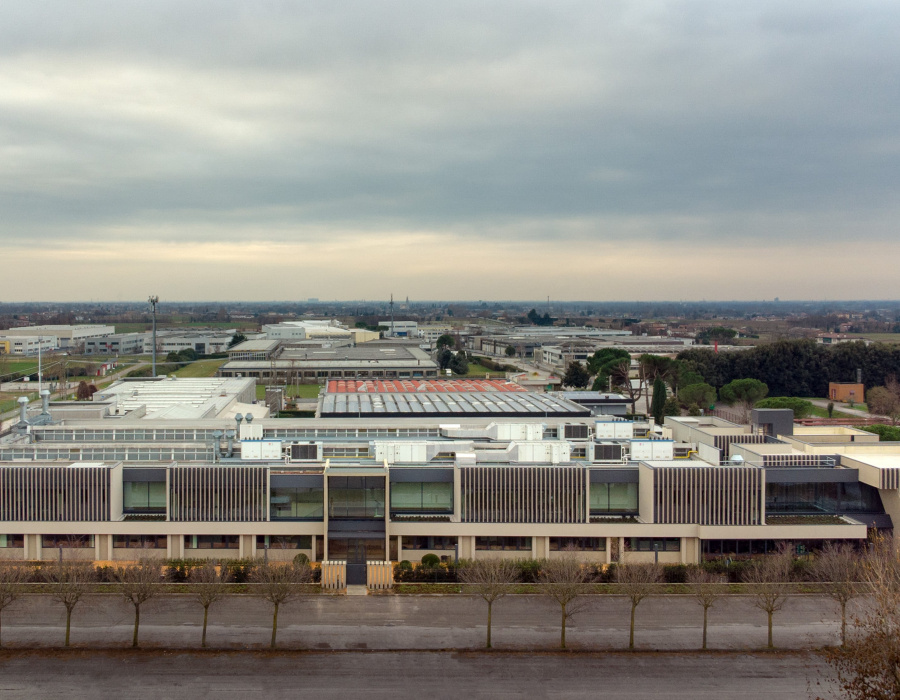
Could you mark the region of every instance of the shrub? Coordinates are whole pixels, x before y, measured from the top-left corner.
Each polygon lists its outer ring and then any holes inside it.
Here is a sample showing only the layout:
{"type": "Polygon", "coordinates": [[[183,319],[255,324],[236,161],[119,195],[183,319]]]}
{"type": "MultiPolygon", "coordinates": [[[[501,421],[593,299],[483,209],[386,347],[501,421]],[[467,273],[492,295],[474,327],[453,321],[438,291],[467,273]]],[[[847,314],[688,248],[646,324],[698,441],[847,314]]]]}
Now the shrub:
{"type": "Polygon", "coordinates": [[[429,568],[432,568],[440,566],[441,562],[440,558],[436,555],[432,553],[428,553],[423,556],[421,560],[422,566],[429,568]]]}
{"type": "Polygon", "coordinates": [[[294,557],[293,561],[295,565],[309,565],[309,558],[306,554],[301,552],[294,557]]]}
{"type": "Polygon", "coordinates": [[[169,559],[164,562],[165,569],[165,578],[167,582],[178,583],[183,583],[187,581],[193,568],[203,565],[204,560],[198,559],[169,559]]]}
{"type": "Polygon", "coordinates": [[[805,418],[811,414],[813,407],[812,403],[804,399],[793,397],[770,397],[757,402],[755,408],[784,409],[789,409],[793,410],[795,418],[805,418]]]}
{"type": "Polygon", "coordinates": [[[403,560],[394,568],[398,568],[405,571],[412,570],[412,563],[408,560],[403,560]]]}
{"type": "Polygon", "coordinates": [[[879,435],[881,441],[900,441],[900,427],[891,426],[884,424],[874,424],[876,425],[864,426],[860,426],[862,430],[864,430],[879,435]]]}
{"type": "Polygon", "coordinates": [[[663,567],[663,582],[671,584],[681,584],[687,582],[687,573],[688,569],[686,565],[682,564],[677,564],[675,565],[667,565],[663,567]]]}
{"type": "Polygon", "coordinates": [[[541,569],[545,560],[533,559],[517,559],[515,563],[518,567],[520,571],[520,581],[524,583],[533,583],[538,582],[541,569]]]}
{"type": "Polygon", "coordinates": [[[250,581],[256,568],[256,562],[251,559],[239,559],[237,560],[231,560],[223,563],[228,572],[228,580],[234,583],[246,583],[250,581]]]}

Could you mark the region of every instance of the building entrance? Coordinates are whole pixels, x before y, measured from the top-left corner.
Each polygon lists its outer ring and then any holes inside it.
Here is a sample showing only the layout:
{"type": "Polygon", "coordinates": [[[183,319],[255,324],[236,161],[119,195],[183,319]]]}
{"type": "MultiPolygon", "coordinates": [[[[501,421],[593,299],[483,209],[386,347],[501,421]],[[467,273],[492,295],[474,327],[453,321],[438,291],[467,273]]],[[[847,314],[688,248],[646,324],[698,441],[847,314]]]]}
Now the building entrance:
{"type": "Polygon", "coordinates": [[[347,563],[346,573],[348,585],[367,585],[367,570],[366,565],[367,561],[385,561],[385,542],[384,538],[375,539],[367,538],[349,538],[345,539],[329,539],[329,559],[336,560],[344,559],[347,563]]]}

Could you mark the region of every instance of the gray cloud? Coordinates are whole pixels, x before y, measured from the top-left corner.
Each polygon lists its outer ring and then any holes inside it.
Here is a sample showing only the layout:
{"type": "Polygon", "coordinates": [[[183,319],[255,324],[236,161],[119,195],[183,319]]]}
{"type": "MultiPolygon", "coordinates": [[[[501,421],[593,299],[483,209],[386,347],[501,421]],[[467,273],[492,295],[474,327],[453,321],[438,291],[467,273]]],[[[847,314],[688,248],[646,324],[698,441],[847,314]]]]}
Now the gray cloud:
{"type": "Polygon", "coordinates": [[[429,230],[467,242],[488,236],[547,245],[613,241],[638,232],[646,242],[666,245],[756,239],[776,252],[785,242],[845,240],[850,231],[870,241],[893,241],[897,210],[900,90],[895,68],[900,62],[900,7],[888,2],[481,3],[246,3],[220,2],[34,2],[5,7],[0,16],[0,242],[14,243],[27,237],[73,245],[100,240],[244,241],[315,242],[321,235],[385,237],[429,230]]]}

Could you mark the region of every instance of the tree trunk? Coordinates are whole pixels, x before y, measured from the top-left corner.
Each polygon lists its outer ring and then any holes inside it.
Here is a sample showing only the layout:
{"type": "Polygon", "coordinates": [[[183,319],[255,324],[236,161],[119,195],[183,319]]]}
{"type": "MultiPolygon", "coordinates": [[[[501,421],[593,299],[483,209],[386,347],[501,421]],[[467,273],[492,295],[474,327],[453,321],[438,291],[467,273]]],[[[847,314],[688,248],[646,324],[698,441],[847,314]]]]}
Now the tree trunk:
{"type": "Polygon", "coordinates": [[[70,643],[70,629],[72,609],[73,608],[67,607],[66,627],[65,636],[65,646],[68,647],[70,643]]]}
{"type": "Polygon", "coordinates": [[[567,617],[566,612],[566,607],[563,605],[561,605],[561,649],[566,649],[566,621],[567,617]]]}
{"type": "Polygon", "coordinates": [[[773,639],[773,632],[772,628],[773,620],[773,614],[772,610],[767,612],[768,618],[768,648],[774,648],[773,639]]]}
{"type": "Polygon", "coordinates": [[[0,609],[0,647],[2,647],[2,609],[0,609]]]}
{"type": "Polygon", "coordinates": [[[841,601],[841,643],[842,649],[846,644],[846,601],[841,601]]]}
{"type": "Polygon", "coordinates": [[[703,613],[704,611],[703,620],[702,648],[703,650],[707,650],[707,630],[708,608],[704,606],[703,613]]]}
{"type": "Polygon", "coordinates": [[[274,606],[273,623],[271,641],[271,648],[275,649],[276,645],[276,639],[277,627],[278,613],[279,605],[276,603],[274,606]]]}
{"type": "Polygon", "coordinates": [[[492,646],[491,634],[492,612],[492,601],[488,601],[487,629],[486,648],[491,648],[492,646]]]}
{"type": "Polygon", "coordinates": [[[632,650],[634,649],[634,638],[635,618],[636,604],[632,603],[631,611],[630,626],[629,649],[632,650]]]}
{"type": "Polygon", "coordinates": [[[135,608],[135,621],[134,625],[132,647],[134,648],[138,647],[138,635],[140,619],[140,605],[136,603],[135,608]]]}
{"type": "Polygon", "coordinates": [[[204,606],[204,614],[203,623],[202,636],[201,647],[205,648],[207,645],[206,639],[207,635],[208,606],[204,606]]]}

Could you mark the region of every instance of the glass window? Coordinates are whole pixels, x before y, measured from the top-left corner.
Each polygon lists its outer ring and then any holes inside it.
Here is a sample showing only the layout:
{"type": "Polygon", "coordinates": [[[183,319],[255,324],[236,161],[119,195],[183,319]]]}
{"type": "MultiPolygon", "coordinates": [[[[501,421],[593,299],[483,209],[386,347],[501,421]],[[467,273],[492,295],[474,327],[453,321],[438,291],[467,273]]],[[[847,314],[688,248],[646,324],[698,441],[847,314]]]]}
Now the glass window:
{"type": "Polygon", "coordinates": [[[391,510],[398,512],[408,512],[453,513],[453,484],[448,482],[415,482],[403,483],[391,483],[391,510]]]}
{"type": "Polygon", "coordinates": [[[329,477],[329,517],[337,519],[376,519],[385,517],[385,490],[383,477],[329,477]]]}
{"type": "Polygon", "coordinates": [[[606,538],[586,537],[550,537],[550,551],[564,551],[568,550],[585,551],[606,551],[606,538]]]}
{"type": "Polygon", "coordinates": [[[94,535],[42,535],[42,548],[89,548],[94,546],[94,535]]]}
{"type": "Polygon", "coordinates": [[[24,535],[18,534],[20,535],[0,535],[0,548],[22,548],[24,545],[24,535]]]}
{"type": "Polygon", "coordinates": [[[603,513],[638,513],[638,483],[590,483],[590,510],[592,514],[603,513]]]}
{"type": "Polygon", "coordinates": [[[263,549],[267,547],[270,549],[311,549],[312,545],[312,537],[308,535],[282,536],[268,536],[258,535],[256,544],[258,549],[263,549]]]}
{"type": "Polygon", "coordinates": [[[476,550],[501,551],[531,551],[532,547],[532,537],[476,537],[476,550]]]}
{"type": "Polygon", "coordinates": [[[123,482],[123,510],[127,513],[158,512],[165,512],[166,502],[166,482],[123,482]]]}
{"type": "Polygon", "coordinates": [[[185,549],[239,549],[239,536],[215,535],[193,536],[185,536],[185,549]]]}
{"type": "Polygon", "coordinates": [[[161,535],[113,535],[113,548],[142,549],[167,549],[167,536],[161,535]]]}
{"type": "Polygon", "coordinates": [[[680,538],[633,538],[625,538],[625,550],[630,551],[653,552],[653,551],[666,552],[676,552],[680,551],[680,538]]]}
{"type": "Polygon", "coordinates": [[[319,520],[323,518],[324,506],[324,492],[322,487],[278,487],[271,489],[270,498],[270,516],[272,520],[301,520],[312,519],[319,520]]]}
{"type": "Polygon", "coordinates": [[[450,536],[404,536],[402,541],[403,549],[414,550],[454,550],[457,542],[457,538],[450,536]]]}

